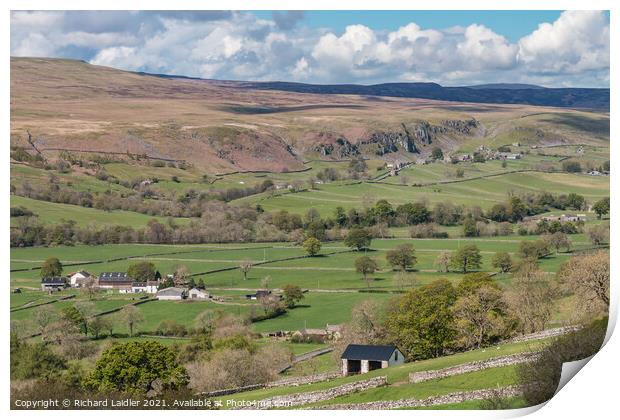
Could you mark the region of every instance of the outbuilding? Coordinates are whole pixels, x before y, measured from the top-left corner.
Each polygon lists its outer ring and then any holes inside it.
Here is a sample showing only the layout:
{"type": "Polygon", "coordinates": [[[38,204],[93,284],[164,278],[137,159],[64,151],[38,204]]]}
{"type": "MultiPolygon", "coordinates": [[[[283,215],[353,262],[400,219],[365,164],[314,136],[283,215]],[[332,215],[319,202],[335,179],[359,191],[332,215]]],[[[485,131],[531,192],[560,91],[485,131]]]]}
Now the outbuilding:
{"type": "Polygon", "coordinates": [[[170,287],[158,291],[156,295],[158,300],[184,300],[187,296],[187,290],[183,288],[174,287],[170,287]]]}
{"type": "Polygon", "coordinates": [[[395,346],[391,345],[369,345],[349,344],[341,356],[342,364],[342,375],[345,376],[353,374],[365,373],[374,370],[402,364],[405,361],[403,353],[395,346]]]}
{"type": "Polygon", "coordinates": [[[46,277],[41,279],[41,289],[44,291],[58,291],[62,290],[66,288],[69,280],[65,277],[46,277]]]}
{"type": "Polygon", "coordinates": [[[208,299],[210,298],[210,294],[205,290],[196,288],[191,288],[188,293],[188,297],[191,299],[208,299]]]}

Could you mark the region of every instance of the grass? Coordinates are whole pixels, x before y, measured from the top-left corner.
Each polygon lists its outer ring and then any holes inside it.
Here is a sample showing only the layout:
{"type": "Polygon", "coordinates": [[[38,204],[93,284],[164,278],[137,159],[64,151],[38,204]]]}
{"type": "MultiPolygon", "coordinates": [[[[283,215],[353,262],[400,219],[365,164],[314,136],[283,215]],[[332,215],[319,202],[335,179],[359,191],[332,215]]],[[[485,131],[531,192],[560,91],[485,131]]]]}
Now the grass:
{"type": "MultiPolygon", "coordinates": [[[[382,389],[392,390],[399,386],[409,387],[408,378],[409,373],[427,370],[440,369],[465,363],[534,350],[548,341],[541,341],[507,344],[490,348],[475,350],[443,357],[410,363],[377,370],[364,374],[337,378],[332,380],[311,384],[296,386],[287,386],[267,389],[263,389],[230,395],[230,399],[238,400],[258,400],[266,398],[327,389],[347,383],[377,376],[387,376],[389,387],[382,389]]],[[[468,380],[464,374],[462,378],[446,382],[435,381],[429,385],[419,384],[411,385],[412,389],[419,385],[423,386],[420,391],[413,391],[409,389],[398,391],[400,398],[420,398],[439,389],[463,390],[468,389],[476,389],[475,386],[494,387],[498,384],[490,381],[497,375],[478,375],[468,380]]],[[[501,380],[508,384],[514,380],[514,372],[509,369],[497,371],[500,375],[501,380]]],[[[359,401],[364,402],[374,400],[371,395],[359,401]]],[[[354,394],[359,395],[364,393],[354,394]]]]}
{"type": "MultiPolygon", "coordinates": [[[[68,204],[55,203],[37,200],[19,196],[11,195],[11,207],[24,207],[36,214],[41,222],[45,224],[57,224],[62,222],[71,220],[75,221],[77,225],[83,227],[91,225],[99,226],[108,225],[120,225],[131,226],[135,228],[145,227],[150,220],[155,219],[163,223],[167,223],[167,218],[147,215],[135,212],[120,210],[107,211],[68,204]]],[[[173,219],[178,223],[185,223],[190,219],[178,218],[173,219]]],[[[15,225],[18,218],[11,218],[11,224],[15,225]]]]}

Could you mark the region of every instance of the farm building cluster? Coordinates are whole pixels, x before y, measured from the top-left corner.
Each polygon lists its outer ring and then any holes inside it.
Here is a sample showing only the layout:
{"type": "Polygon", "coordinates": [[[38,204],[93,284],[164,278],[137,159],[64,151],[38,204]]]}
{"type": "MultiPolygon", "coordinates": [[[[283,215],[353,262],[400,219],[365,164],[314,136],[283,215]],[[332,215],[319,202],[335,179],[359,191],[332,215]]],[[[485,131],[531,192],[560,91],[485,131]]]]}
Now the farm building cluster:
{"type": "Polygon", "coordinates": [[[65,277],[45,277],[41,279],[41,289],[44,291],[53,292],[60,291],[67,288],[94,288],[99,290],[116,291],[123,294],[138,293],[154,294],[159,300],[206,299],[210,299],[211,295],[206,290],[196,287],[189,288],[182,285],[177,285],[170,274],[165,279],[173,282],[174,286],[166,287],[162,287],[170,283],[164,280],[159,272],[156,272],[153,278],[143,281],[137,281],[131,277],[125,272],[102,272],[97,276],[82,270],[77,272],[71,273],[65,277]]]}

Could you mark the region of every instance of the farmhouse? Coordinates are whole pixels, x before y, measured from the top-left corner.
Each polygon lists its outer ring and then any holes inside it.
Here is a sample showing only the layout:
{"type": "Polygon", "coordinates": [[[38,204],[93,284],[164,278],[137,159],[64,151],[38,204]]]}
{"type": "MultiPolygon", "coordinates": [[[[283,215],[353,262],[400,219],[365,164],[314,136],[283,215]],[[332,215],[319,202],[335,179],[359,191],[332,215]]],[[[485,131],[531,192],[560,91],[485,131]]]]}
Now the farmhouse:
{"type": "Polygon", "coordinates": [[[345,376],[352,374],[366,373],[370,371],[404,363],[404,356],[396,346],[390,345],[367,345],[349,344],[341,356],[342,364],[342,375],[345,376]]]}
{"type": "Polygon", "coordinates": [[[189,290],[188,295],[189,299],[208,299],[210,298],[210,294],[205,290],[200,289],[196,288],[193,288],[189,290]]]}
{"type": "Polygon", "coordinates": [[[100,288],[105,289],[116,289],[121,290],[126,292],[131,290],[132,285],[135,280],[130,277],[124,272],[104,272],[99,275],[98,283],[100,288]]]}
{"type": "Polygon", "coordinates": [[[68,283],[68,279],[65,277],[46,277],[41,279],[41,289],[44,291],[59,291],[67,287],[68,283]]]}
{"type": "Polygon", "coordinates": [[[187,290],[183,288],[174,287],[170,287],[158,291],[156,295],[158,300],[182,300],[187,298],[187,290]]]}
{"type": "Polygon", "coordinates": [[[81,287],[84,283],[85,280],[91,277],[91,274],[86,271],[81,270],[77,272],[69,274],[70,283],[71,287],[81,287]]]}
{"type": "Polygon", "coordinates": [[[150,293],[152,294],[157,293],[157,289],[159,282],[157,281],[147,281],[145,282],[133,282],[131,288],[131,292],[134,293],[150,293]]]}

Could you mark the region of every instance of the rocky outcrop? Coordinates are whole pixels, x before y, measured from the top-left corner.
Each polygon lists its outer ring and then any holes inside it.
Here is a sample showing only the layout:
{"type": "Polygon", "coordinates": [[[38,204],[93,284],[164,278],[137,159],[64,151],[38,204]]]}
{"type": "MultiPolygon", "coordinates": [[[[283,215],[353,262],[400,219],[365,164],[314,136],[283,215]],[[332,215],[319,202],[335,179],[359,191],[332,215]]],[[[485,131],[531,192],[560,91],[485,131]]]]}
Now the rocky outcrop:
{"type": "Polygon", "coordinates": [[[446,395],[430,397],[422,400],[410,399],[405,399],[390,401],[375,401],[366,403],[352,404],[340,404],[328,405],[320,407],[318,409],[341,410],[383,410],[416,407],[425,407],[449,404],[461,403],[466,401],[516,397],[522,395],[524,387],[517,385],[502,388],[478,390],[452,393],[446,395]]]}
{"type": "Polygon", "coordinates": [[[516,364],[529,362],[535,360],[539,357],[539,353],[530,352],[498,357],[485,360],[472,362],[449,367],[444,369],[415,372],[409,373],[409,383],[416,383],[458,375],[486,369],[506,366],[516,364]]]}
{"type": "Polygon", "coordinates": [[[321,143],[311,148],[311,150],[319,153],[325,157],[334,157],[340,159],[349,157],[359,155],[359,150],[357,146],[351,143],[347,139],[340,137],[333,143],[321,143]]]}
{"type": "Polygon", "coordinates": [[[400,151],[414,153],[419,153],[419,152],[414,142],[410,137],[408,131],[398,132],[375,132],[365,139],[361,139],[358,143],[358,145],[365,146],[372,146],[374,149],[374,153],[380,156],[388,153],[392,153],[400,151]]]}
{"type": "Polygon", "coordinates": [[[446,127],[462,134],[471,134],[472,129],[479,127],[479,122],[473,118],[468,120],[443,120],[441,123],[442,126],[446,127]]]}
{"type": "Polygon", "coordinates": [[[252,401],[252,404],[242,405],[236,408],[243,409],[267,409],[279,407],[286,408],[296,406],[305,405],[328,400],[341,396],[387,385],[387,377],[381,376],[377,377],[348,383],[325,390],[277,396],[257,401],[252,401]]]}

